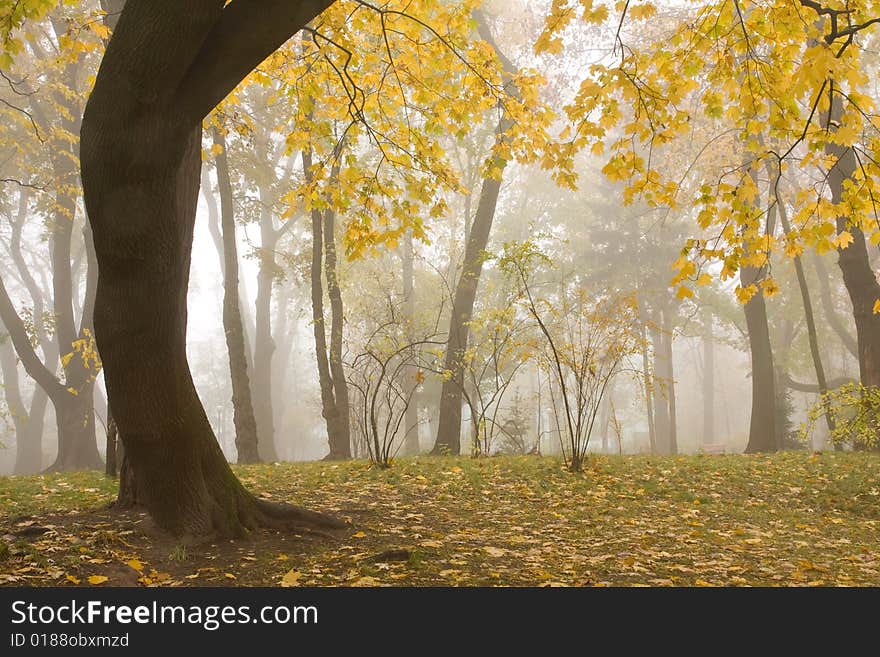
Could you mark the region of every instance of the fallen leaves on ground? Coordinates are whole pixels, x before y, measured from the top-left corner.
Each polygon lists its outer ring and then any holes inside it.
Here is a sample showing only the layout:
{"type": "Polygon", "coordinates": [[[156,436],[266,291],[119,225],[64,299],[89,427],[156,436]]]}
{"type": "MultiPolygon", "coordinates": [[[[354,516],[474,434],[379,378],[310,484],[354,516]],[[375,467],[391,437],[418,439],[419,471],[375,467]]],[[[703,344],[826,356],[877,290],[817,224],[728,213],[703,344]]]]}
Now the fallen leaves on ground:
{"type": "Polygon", "coordinates": [[[373,468],[363,462],[235,466],[244,483],[257,493],[332,513],[351,522],[352,530],[333,536],[261,530],[241,541],[209,540],[185,546],[155,528],[144,512],[118,512],[107,509],[115,484],[97,472],[0,478],[0,584],[23,585],[263,586],[504,585],[553,586],[566,585],[685,586],[795,585],[799,586],[880,585],[880,456],[869,453],[787,453],[755,456],[592,457],[584,474],[567,473],[558,459],[533,457],[399,459],[389,471],[373,468]],[[408,555],[399,559],[375,559],[376,554],[408,555]]]}

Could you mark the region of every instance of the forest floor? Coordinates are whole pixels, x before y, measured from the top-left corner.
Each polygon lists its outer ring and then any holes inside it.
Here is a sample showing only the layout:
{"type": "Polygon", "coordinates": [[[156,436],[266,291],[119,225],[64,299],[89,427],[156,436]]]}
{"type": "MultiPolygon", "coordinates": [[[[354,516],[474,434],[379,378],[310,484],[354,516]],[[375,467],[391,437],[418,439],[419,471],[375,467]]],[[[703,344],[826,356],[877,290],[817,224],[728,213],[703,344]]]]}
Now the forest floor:
{"type": "Polygon", "coordinates": [[[261,495],[337,514],[351,522],[351,529],[335,537],[260,530],[239,541],[217,540],[185,545],[157,530],[143,512],[110,510],[116,483],[95,472],[0,479],[0,585],[330,586],[421,585],[880,585],[880,458],[877,454],[800,452],[764,456],[592,457],[584,474],[567,473],[558,459],[548,457],[436,458],[401,459],[386,471],[361,462],[234,466],[246,484],[261,495]]]}

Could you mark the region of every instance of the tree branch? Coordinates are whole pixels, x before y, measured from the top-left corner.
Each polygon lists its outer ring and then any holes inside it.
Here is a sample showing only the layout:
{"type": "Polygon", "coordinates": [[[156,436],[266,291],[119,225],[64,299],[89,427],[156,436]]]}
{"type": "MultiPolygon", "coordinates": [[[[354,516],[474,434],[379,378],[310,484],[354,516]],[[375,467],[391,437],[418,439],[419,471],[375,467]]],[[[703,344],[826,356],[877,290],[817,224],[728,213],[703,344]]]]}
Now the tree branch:
{"type": "Polygon", "coordinates": [[[53,400],[57,399],[60,395],[67,394],[66,389],[44,365],[35,352],[23,323],[12,303],[2,279],[0,279],[0,319],[8,332],[19,358],[28,374],[40,385],[53,400]]]}
{"type": "Polygon", "coordinates": [[[258,65],[331,4],[334,0],[305,0],[298,2],[287,0],[234,0],[223,11],[206,38],[195,59],[178,86],[175,94],[186,121],[199,122],[258,65]]]}

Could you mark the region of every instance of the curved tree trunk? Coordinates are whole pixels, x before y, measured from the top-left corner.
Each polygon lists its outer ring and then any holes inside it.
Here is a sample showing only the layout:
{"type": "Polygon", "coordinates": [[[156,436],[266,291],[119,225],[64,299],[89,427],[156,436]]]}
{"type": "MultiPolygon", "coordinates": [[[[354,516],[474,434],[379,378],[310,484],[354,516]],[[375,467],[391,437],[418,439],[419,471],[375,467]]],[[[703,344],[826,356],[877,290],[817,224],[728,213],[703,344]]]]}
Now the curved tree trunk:
{"type": "Polygon", "coordinates": [[[244,333],[239,294],[239,270],[234,213],[234,199],[229,170],[225,138],[216,127],[213,131],[213,140],[220,148],[215,160],[220,197],[222,233],[224,252],[224,283],[223,318],[230,369],[232,388],[233,418],[236,434],[235,441],[239,463],[259,463],[257,430],[248,372],[247,347],[244,333]]]}
{"type": "Polygon", "coordinates": [[[182,7],[176,3],[127,2],[101,65],[81,126],[82,180],[100,268],[94,322],[105,371],[108,395],[136,480],[138,496],[159,525],[176,534],[240,534],[250,526],[295,522],[340,525],[325,516],[260,500],[246,491],[226,463],[195,389],[186,356],[187,289],[201,166],[201,120],[248,72],[330,2],[291,2],[231,3],[218,0],[182,7]]]}

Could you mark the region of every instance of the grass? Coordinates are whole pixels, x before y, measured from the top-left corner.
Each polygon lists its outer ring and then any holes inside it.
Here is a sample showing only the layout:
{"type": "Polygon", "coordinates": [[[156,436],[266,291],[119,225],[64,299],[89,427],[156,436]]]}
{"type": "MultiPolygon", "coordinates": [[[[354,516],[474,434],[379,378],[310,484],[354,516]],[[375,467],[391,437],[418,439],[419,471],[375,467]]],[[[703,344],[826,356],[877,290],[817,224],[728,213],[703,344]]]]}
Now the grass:
{"type": "Polygon", "coordinates": [[[283,581],[301,586],[386,585],[880,585],[880,457],[874,453],[797,453],[754,456],[592,457],[583,474],[568,474],[558,459],[533,457],[401,459],[386,471],[361,462],[236,466],[237,473],[251,489],[265,496],[335,513],[351,522],[351,530],[334,537],[260,531],[241,541],[206,541],[184,545],[154,528],[144,513],[107,511],[116,485],[97,473],[0,478],[0,584],[30,585],[87,583],[89,575],[107,576],[106,585],[277,585],[283,581]],[[27,537],[28,526],[42,533],[27,537]]]}

